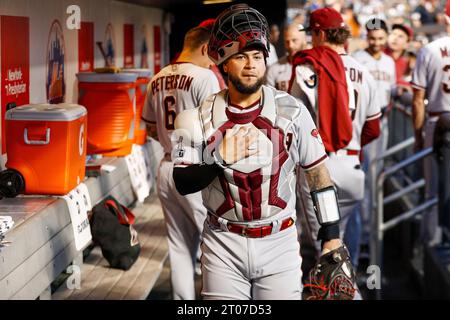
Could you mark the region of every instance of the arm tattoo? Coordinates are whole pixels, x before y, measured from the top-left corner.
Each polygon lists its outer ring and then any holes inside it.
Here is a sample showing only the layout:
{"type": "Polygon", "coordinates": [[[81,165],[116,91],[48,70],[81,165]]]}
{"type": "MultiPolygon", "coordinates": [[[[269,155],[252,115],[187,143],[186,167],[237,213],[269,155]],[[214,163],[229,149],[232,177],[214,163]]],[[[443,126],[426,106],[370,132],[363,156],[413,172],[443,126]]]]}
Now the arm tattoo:
{"type": "Polygon", "coordinates": [[[326,165],[322,164],[306,172],[306,176],[309,187],[311,191],[319,190],[324,188],[326,187],[333,186],[328,170],[325,166],[326,165]]]}

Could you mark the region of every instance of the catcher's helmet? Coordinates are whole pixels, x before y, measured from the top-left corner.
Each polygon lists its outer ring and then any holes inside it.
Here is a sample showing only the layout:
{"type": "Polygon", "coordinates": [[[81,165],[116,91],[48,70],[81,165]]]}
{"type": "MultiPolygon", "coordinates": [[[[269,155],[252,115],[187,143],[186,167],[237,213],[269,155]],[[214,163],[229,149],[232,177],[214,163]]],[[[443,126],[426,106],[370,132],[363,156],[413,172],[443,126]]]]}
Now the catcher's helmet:
{"type": "Polygon", "coordinates": [[[267,57],[270,49],[268,25],[266,19],[261,13],[245,4],[240,4],[232,6],[224,11],[216,18],[208,45],[208,54],[211,60],[218,65],[220,65],[231,56],[247,48],[252,47],[259,48],[263,50],[265,57],[267,57]]]}

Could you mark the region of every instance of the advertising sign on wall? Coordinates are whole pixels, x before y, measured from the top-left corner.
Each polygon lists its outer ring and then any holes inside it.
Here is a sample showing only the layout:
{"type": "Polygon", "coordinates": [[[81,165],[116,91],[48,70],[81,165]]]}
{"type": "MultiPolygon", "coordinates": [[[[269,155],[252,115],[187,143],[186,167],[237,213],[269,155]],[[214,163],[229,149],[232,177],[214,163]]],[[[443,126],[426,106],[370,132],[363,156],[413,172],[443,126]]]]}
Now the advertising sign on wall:
{"type": "Polygon", "coordinates": [[[78,52],[79,62],[78,66],[79,72],[90,72],[94,70],[94,22],[81,22],[81,27],[78,31],[78,52]]]}
{"type": "Polygon", "coordinates": [[[154,26],[154,74],[158,73],[161,69],[161,42],[161,31],[160,26],[154,26]]]}
{"type": "Polygon", "coordinates": [[[134,68],[134,25],[132,24],[124,24],[124,67],[127,68],[134,68]]]}
{"type": "Polygon", "coordinates": [[[58,20],[54,20],[51,26],[49,34],[47,49],[46,78],[46,87],[47,101],[52,104],[62,103],[65,99],[66,84],[65,83],[65,48],[63,32],[60,22],[58,20]]]}
{"type": "Polygon", "coordinates": [[[1,118],[2,154],[6,152],[5,121],[5,114],[8,109],[29,103],[30,64],[29,49],[29,17],[5,16],[0,16],[1,38],[1,118]]]}

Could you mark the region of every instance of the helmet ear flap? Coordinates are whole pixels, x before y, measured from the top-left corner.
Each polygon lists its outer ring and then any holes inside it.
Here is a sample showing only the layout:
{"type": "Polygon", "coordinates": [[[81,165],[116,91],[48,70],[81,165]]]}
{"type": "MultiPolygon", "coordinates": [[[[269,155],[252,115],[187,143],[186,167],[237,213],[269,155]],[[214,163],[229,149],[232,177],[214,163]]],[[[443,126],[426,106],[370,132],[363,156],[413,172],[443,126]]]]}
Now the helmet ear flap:
{"type": "Polygon", "coordinates": [[[219,56],[221,57],[225,55],[225,52],[223,48],[219,48],[218,53],[219,56]]]}

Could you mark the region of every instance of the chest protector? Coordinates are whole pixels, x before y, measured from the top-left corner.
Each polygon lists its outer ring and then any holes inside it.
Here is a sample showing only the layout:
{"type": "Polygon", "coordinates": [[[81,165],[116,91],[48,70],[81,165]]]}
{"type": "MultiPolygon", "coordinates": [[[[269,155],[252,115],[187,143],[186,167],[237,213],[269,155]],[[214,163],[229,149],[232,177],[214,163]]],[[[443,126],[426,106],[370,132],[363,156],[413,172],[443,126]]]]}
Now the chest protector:
{"type": "Polygon", "coordinates": [[[229,220],[240,221],[250,221],[266,219],[279,213],[286,208],[290,199],[295,196],[295,163],[288,151],[292,141],[296,135],[294,127],[294,120],[300,115],[300,108],[294,98],[283,92],[264,86],[261,105],[257,110],[236,116],[227,110],[227,91],[225,90],[208,98],[198,109],[203,135],[203,141],[209,151],[219,146],[222,137],[228,129],[236,130],[242,127],[252,127],[258,129],[258,142],[250,147],[258,149],[257,154],[241,160],[227,168],[206,188],[202,191],[204,204],[208,210],[216,215],[229,220]]]}

